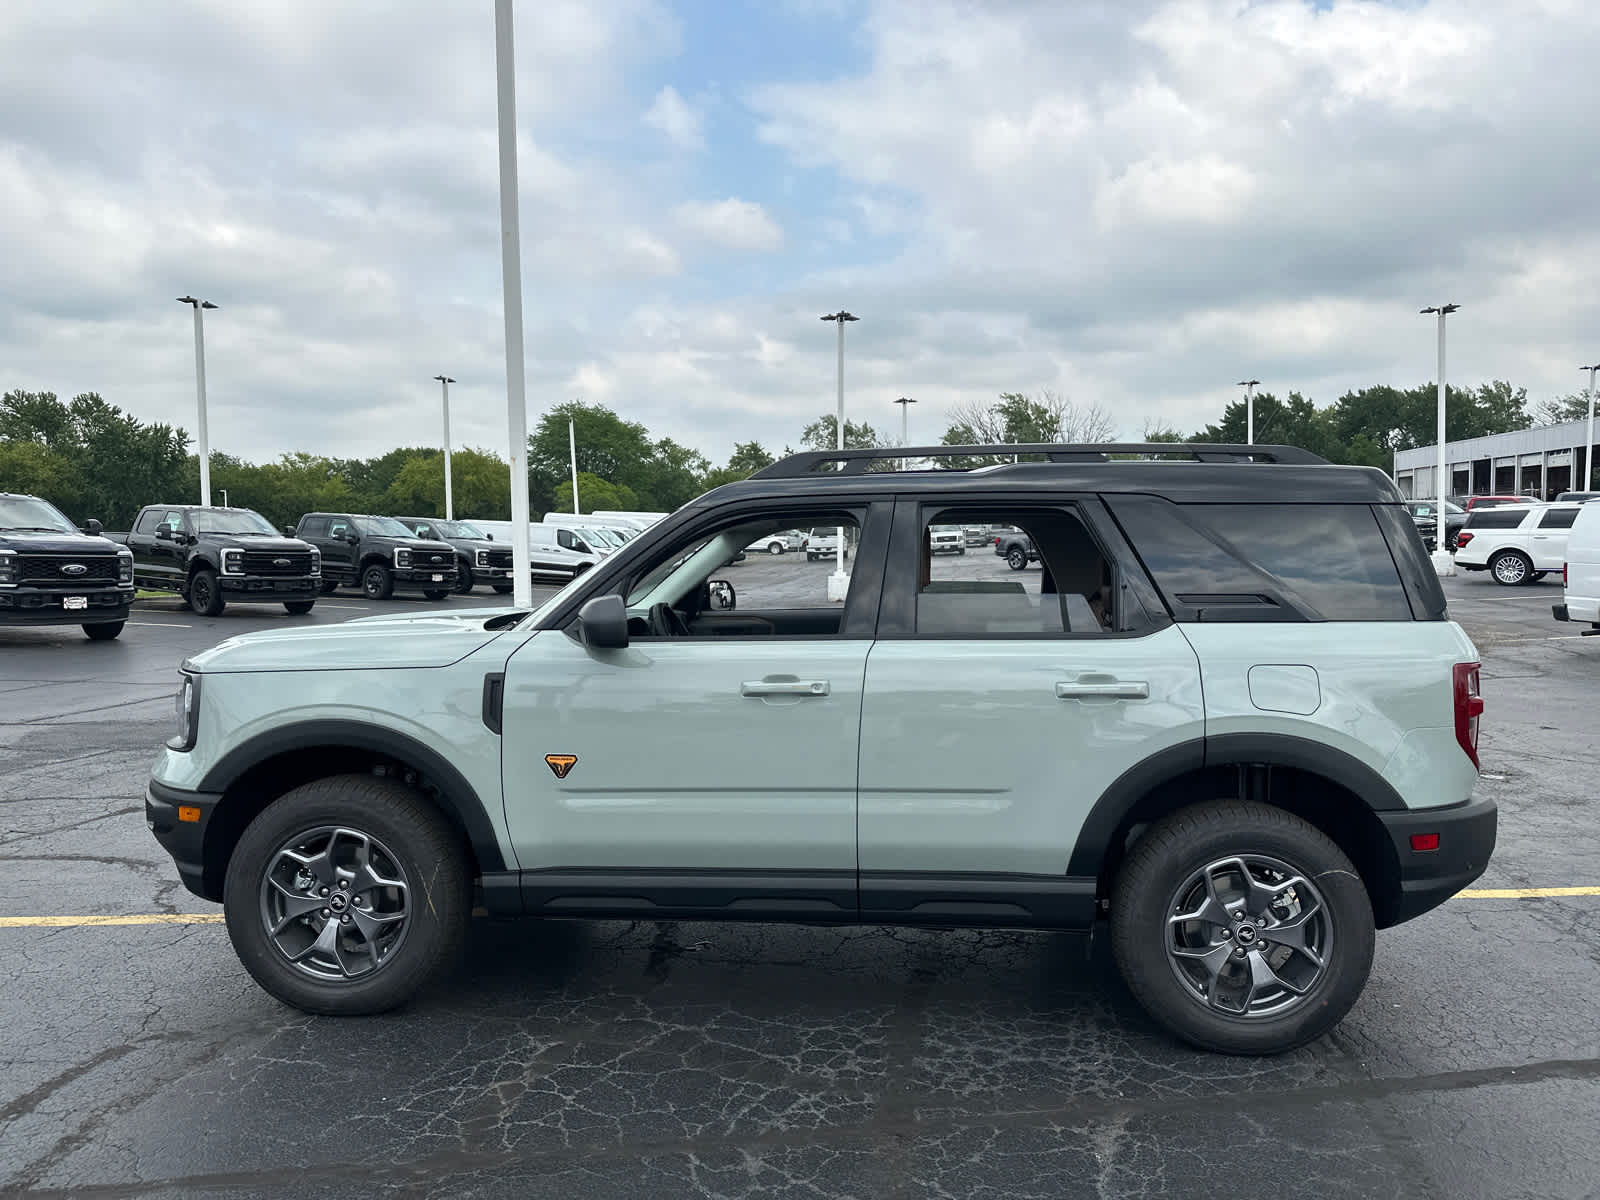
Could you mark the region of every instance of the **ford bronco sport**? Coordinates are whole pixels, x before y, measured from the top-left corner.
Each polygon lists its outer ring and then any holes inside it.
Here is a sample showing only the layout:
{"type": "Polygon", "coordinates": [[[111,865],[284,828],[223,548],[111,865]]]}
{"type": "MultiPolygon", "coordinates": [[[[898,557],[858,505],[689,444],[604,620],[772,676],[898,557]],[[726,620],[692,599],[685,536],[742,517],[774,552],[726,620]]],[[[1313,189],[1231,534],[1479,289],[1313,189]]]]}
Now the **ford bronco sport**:
{"type": "Polygon", "coordinates": [[[706,494],[648,530],[535,610],[419,614],[234,638],[184,664],[175,730],[148,784],[147,818],[191,891],[220,902],[242,963],[271,994],[310,1013],[373,1013],[404,1003],[461,950],[472,906],[527,916],[1107,929],[1131,991],[1156,1020],[1193,1044],[1232,1053],[1280,1052],[1329,1031],[1360,997],[1373,961],[1374,931],[1423,914],[1481,875],[1495,844],[1496,808],[1477,799],[1478,667],[1396,488],[1383,474],[1272,446],[1045,445],[805,452],[706,494]],[[843,527],[857,549],[844,602],[830,604],[820,576],[774,570],[735,587],[719,574],[736,551],[779,529],[843,527]],[[1011,574],[1001,559],[931,559],[929,529],[970,524],[1020,528],[1037,548],[1039,573],[1011,574]],[[868,471],[879,457],[939,460],[960,451],[1039,459],[971,470],[868,471]],[[794,744],[832,746],[830,753],[792,758],[794,744]]]}

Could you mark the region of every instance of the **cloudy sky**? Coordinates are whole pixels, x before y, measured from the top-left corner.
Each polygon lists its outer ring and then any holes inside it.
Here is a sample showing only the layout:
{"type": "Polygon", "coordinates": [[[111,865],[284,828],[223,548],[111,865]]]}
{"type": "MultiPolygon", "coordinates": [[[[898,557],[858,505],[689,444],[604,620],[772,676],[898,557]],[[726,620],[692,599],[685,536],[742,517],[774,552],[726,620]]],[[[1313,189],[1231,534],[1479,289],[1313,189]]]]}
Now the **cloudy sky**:
{"type": "MultiPolygon", "coordinates": [[[[527,0],[516,8],[521,197],[529,417],[572,397],[601,402],[721,461],[738,439],[779,447],[834,401],[834,329],[816,318],[843,305],[862,317],[846,334],[849,412],[898,432],[897,396],[914,396],[912,437],[937,438],[952,402],[1047,386],[1111,409],[1129,437],[1149,418],[1189,428],[1215,419],[1244,376],[1327,403],[1348,387],[1434,378],[1433,327],[1417,308],[1453,300],[1449,375],[1462,382],[1508,377],[1538,399],[1579,389],[1578,364],[1600,358],[1600,4],[1590,0],[1431,0],[1400,3],[1213,0],[1097,4],[1082,0],[527,0]]],[[[356,456],[438,439],[437,373],[451,373],[454,441],[506,451],[492,2],[6,0],[0,7],[0,387],[99,393],[142,417],[194,426],[191,314],[172,298],[191,292],[221,305],[206,324],[212,447],[259,460],[294,448],[356,456]]]]}

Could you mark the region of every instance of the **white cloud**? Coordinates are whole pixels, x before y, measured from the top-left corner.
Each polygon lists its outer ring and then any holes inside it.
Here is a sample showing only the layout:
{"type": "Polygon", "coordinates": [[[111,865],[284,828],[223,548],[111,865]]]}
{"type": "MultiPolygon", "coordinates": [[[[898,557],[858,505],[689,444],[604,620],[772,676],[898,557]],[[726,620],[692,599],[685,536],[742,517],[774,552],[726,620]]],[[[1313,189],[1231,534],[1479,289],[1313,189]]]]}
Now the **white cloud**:
{"type": "Polygon", "coordinates": [[[673,86],[667,85],[660,89],[643,118],[645,124],[661,132],[675,145],[682,149],[697,150],[704,147],[703,115],[689,104],[673,86]]]}
{"type": "Polygon", "coordinates": [[[773,251],[781,248],[784,242],[783,230],[767,211],[758,203],[732,197],[717,202],[679,205],[674,211],[675,222],[684,230],[706,242],[730,249],[745,251],[773,251]]]}

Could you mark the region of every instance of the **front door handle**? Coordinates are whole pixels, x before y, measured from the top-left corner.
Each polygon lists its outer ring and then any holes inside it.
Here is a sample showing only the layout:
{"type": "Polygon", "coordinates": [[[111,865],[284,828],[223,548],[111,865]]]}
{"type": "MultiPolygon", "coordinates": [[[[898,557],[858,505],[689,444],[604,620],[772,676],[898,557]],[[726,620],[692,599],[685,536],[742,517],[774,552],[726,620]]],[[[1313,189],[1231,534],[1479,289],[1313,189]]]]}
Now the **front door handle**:
{"type": "Polygon", "coordinates": [[[785,679],[775,680],[746,681],[741,684],[741,696],[758,698],[774,696],[812,696],[816,697],[829,696],[831,689],[829,680],[808,680],[785,679]]]}
{"type": "Polygon", "coordinates": [[[1141,700],[1149,698],[1149,684],[1143,681],[1083,682],[1056,682],[1055,694],[1058,699],[1086,699],[1091,698],[1141,700]]]}

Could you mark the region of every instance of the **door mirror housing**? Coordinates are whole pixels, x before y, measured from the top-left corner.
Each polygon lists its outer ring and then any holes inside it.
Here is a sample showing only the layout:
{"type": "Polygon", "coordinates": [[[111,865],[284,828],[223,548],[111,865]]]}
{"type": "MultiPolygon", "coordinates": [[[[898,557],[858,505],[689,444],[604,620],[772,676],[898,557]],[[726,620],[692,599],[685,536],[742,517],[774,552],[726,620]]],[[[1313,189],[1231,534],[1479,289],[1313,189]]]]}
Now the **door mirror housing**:
{"type": "Polygon", "coordinates": [[[492,532],[485,532],[485,539],[489,541],[493,541],[494,539],[492,532]]]}
{"type": "Polygon", "coordinates": [[[103,527],[101,523],[97,519],[91,518],[86,523],[84,528],[89,535],[93,536],[97,536],[101,534],[103,527]]]}
{"type": "Polygon", "coordinates": [[[170,526],[162,525],[156,528],[155,533],[156,540],[171,541],[176,540],[174,531],[170,526]]]}
{"type": "Polygon", "coordinates": [[[359,535],[354,532],[349,532],[344,535],[343,540],[351,545],[358,545],[360,540],[359,535]]]}
{"type": "Polygon", "coordinates": [[[591,649],[623,649],[629,644],[627,613],[622,597],[616,593],[593,598],[580,607],[577,623],[579,635],[584,645],[591,649]]]}
{"type": "Polygon", "coordinates": [[[710,580],[707,584],[707,596],[709,603],[709,607],[719,610],[732,610],[736,608],[736,592],[732,583],[726,580],[710,580]]]}
{"type": "Polygon", "coordinates": [[[296,531],[296,527],[287,525],[282,527],[286,536],[293,537],[297,536],[296,531]]]}

